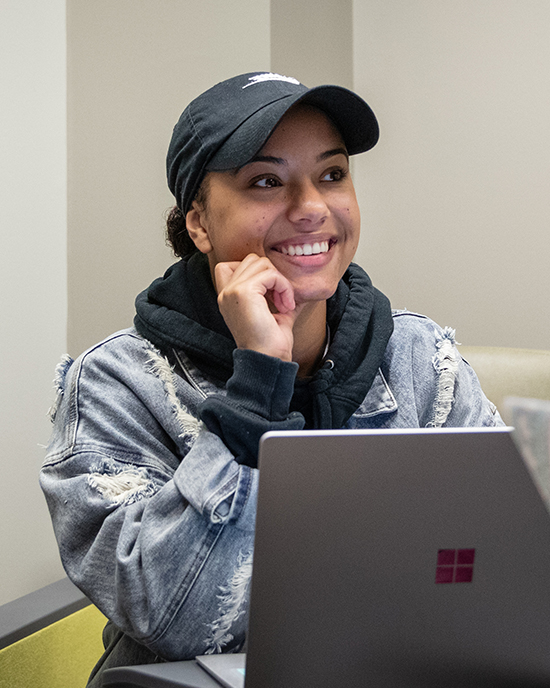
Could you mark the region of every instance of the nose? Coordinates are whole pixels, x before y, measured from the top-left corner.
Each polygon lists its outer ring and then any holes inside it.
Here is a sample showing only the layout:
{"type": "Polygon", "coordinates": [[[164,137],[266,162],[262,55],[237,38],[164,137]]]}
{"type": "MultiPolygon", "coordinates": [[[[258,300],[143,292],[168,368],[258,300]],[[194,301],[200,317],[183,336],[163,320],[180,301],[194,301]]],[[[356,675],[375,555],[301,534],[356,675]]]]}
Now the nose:
{"type": "Polygon", "coordinates": [[[301,225],[304,231],[312,230],[316,228],[325,221],[330,212],[325,199],[319,188],[312,182],[308,180],[297,185],[291,190],[288,217],[291,222],[301,225]]]}

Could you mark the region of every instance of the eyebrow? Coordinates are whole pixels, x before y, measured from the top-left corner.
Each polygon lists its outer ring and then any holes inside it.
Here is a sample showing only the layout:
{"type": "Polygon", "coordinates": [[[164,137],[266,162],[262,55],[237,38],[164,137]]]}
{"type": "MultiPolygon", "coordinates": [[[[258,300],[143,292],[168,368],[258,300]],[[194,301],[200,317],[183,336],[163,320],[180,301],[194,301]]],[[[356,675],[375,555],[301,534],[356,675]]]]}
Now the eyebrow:
{"type": "Polygon", "coordinates": [[[262,155],[256,155],[241,167],[245,167],[248,164],[259,162],[266,162],[284,165],[288,162],[284,159],[279,157],[262,155]]]}
{"type": "MultiPolygon", "coordinates": [[[[265,155],[256,155],[243,165],[235,169],[233,173],[237,174],[242,169],[248,165],[258,162],[265,162],[283,165],[288,165],[287,161],[283,158],[265,155]]],[[[344,155],[348,161],[349,159],[349,155],[345,147],[339,147],[337,148],[328,150],[322,153],[317,157],[318,161],[322,161],[340,154],[344,155]]]]}
{"type": "Polygon", "coordinates": [[[345,156],[349,161],[349,155],[347,149],[343,147],[337,147],[339,148],[332,149],[325,152],[318,156],[318,160],[321,161],[334,156],[341,154],[345,156]]]}

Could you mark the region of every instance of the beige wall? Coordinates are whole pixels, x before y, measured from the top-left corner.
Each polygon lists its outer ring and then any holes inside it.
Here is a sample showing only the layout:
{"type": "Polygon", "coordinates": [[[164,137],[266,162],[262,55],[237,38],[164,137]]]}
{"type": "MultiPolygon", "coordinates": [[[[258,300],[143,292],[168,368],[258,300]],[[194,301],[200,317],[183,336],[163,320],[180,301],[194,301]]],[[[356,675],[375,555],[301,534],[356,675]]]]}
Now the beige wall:
{"type": "Polygon", "coordinates": [[[271,5],[271,69],[275,72],[295,77],[308,86],[331,83],[353,88],[353,67],[352,32],[353,4],[352,0],[317,0],[313,2],[298,2],[294,0],[272,0],[271,5]]]}
{"type": "Polygon", "coordinates": [[[37,478],[50,428],[46,413],[52,399],[53,370],[66,345],[66,169],[65,0],[51,0],[47,3],[30,0],[3,0],[0,6],[0,289],[2,297],[0,355],[0,605],[61,576],[51,524],[37,478]]]}
{"type": "Polygon", "coordinates": [[[164,244],[164,213],[174,202],[166,186],[165,156],[172,129],[188,101],[221,79],[243,72],[270,68],[269,0],[240,0],[234,3],[223,0],[116,0],[68,0],[68,188],[69,310],[68,327],[69,349],[74,356],[112,332],[132,324],[135,296],[175,260],[164,244]]]}
{"type": "Polygon", "coordinates": [[[539,0],[414,0],[355,0],[353,23],[355,88],[373,105],[381,122],[381,142],[371,153],[363,156],[356,166],[356,180],[363,212],[363,238],[359,258],[379,286],[387,292],[395,306],[427,313],[442,324],[456,326],[459,341],[470,344],[550,348],[550,282],[548,266],[550,254],[550,3],[539,0]]]}

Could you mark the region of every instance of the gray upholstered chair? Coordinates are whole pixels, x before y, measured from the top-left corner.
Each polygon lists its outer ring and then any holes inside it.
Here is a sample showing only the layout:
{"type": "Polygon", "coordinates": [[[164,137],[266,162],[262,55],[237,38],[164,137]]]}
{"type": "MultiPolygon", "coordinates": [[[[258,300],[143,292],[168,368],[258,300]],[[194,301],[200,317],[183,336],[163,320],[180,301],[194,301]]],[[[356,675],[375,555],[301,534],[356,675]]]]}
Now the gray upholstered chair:
{"type": "Polygon", "coordinates": [[[102,630],[107,620],[101,613],[69,580],[65,578],[9,603],[0,606],[0,688],[77,688],[85,685],[91,671],[103,651],[102,630]]]}
{"type": "Polygon", "coordinates": [[[468,346],[459,346],[459,350],[464,359],[472,366],[477,374],[483,389],[488,398],[502,411],[503,407],[503,399],[508,396],[526,397],[550,400],[550,351],[544,350],[498,347],[468,346]]]}

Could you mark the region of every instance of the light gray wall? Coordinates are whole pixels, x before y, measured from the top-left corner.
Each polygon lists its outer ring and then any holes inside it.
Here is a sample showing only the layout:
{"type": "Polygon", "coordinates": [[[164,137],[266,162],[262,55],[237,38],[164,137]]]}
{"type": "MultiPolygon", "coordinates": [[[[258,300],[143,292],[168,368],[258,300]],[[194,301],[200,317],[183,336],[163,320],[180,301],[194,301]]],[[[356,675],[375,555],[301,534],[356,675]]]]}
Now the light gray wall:
{"type": "Polygon", "coordinates": [[[37,478],[50,428],[46,413],[52,399],[53,370],[66,345],[66,179],[65,0],[51,0],[47,3],[30,0],[3,0],[0,6],[0,289],[2,296],[2,319],[0,343],[0,485],[0,605],[61,576],[51,524],[37,478]]]}
{"type": "Polygon", "coordinates": [[[132,323],[135,295],[162,273],[174,259],[164,244],[164,212],[174,204],[166,185],[165,156],[173,127],[187,103],[212,84],[241,72],[270,69],[270,31],[269,0],[240,0],[234,3],[223,0],[116,0],[68,0],[68,188],[69,308],[68,333],[70,354],[76,355],[105,336],[132,323]]]}
{"type": "Polygon", "coordinates": [[[271,69],[276,72],[297,78],[309,87],[329,83],[353,88],[353,67],[352,32],[353,6],[352,0],[317,0],[313,2],[298,2],[294,0],[272,0],[271,5],[271,69]]]}
{"type": "Polygon", "coordinates": [[[442,324],[456,327],[458,340],[468,344],[550,348],[550,281],[548,268],[550,249],[550,3],[539,0],[414,0],[355,0],[353,26],[355,88],[373,105],[381,123],[380,145],[356,162],[355,177],[363,214],[363,237],[358,258],[396,306],[427,313],[442,324]]]}

